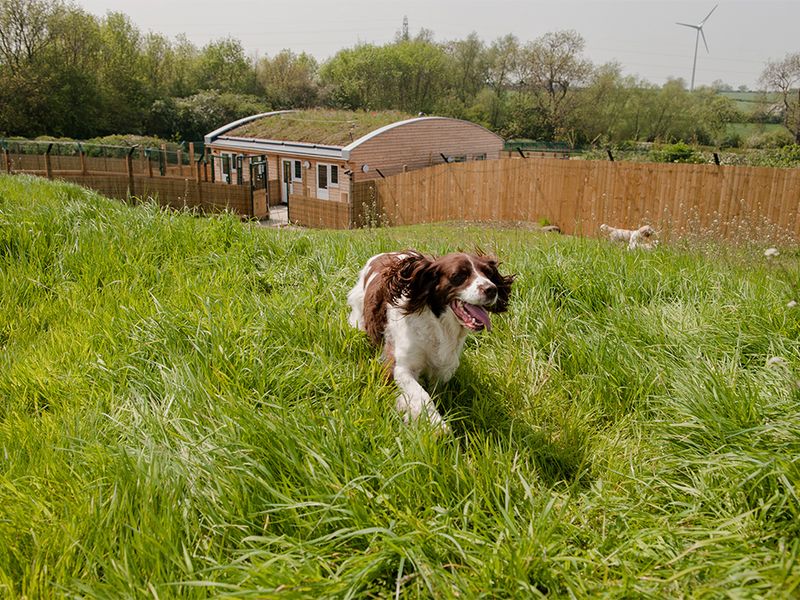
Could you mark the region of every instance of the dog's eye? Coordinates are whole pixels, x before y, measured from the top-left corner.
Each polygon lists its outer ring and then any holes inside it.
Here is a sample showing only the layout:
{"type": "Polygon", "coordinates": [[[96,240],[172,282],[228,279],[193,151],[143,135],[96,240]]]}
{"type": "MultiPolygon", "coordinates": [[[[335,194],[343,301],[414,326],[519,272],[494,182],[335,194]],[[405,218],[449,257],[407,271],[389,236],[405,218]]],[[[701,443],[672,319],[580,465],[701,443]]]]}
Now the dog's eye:
{"type": "Polygon", "coordinates": [[[461,269],[455,273],[451,278],[451,282],[456,285],[463,283],[469,275],[469,271],[466,269],[461,269]]]}

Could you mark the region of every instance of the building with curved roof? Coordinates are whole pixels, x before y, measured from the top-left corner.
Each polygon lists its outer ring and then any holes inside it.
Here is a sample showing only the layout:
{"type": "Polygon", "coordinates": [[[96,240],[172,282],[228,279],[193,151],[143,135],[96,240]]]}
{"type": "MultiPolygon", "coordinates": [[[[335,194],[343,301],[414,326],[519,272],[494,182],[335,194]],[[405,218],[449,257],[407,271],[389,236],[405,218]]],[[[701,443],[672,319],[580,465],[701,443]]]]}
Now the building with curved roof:
{"type": "Polygon", "coordinates": [[[320,219],[305,217],[308,211],[345,215],[352,202],[352,192],[356,183],[447,162],[498,159],[503,148],[503,139],[480,125],[459,119],[431,116],[414,116],[394,111],[371,112],[316,109],[303,111],[277,111],[255,115],[228,124],[208,134],[204,141],[212,156],[215,179],[231,182],[248,178],[250,173],[244,173],[242,157],[262,156],[265,163],[269,204],[286,203],[289,207],[289,220],[306,224],[318,224],[320,219]]]}

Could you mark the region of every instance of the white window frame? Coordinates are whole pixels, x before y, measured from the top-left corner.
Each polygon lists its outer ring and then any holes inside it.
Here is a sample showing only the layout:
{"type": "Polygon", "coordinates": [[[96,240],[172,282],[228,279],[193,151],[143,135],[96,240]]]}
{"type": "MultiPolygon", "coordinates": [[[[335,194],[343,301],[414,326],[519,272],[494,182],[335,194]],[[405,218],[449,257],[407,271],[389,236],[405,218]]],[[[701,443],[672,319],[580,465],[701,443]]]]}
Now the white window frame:
{"type": "Polygon", "coordinates": [[[219,172],[220,180],[228,184],[232,183],[236,172],[235,165],[235,158],[233,154],[228,152],[220,152],[219,157],[219,172]],[[228,170],[227,174],[225,171],[226,160],[227,160],[228,170]]]}
{"type": "Polygon", "coordinates": [[[341,168],[338,164],[318,162],[315,168],[315,177],[317,192],[317,198],[328,200],[330,199],[330,191],[332,188],[338,190],[340,186],[340,178],[341,168]],[[323,166],[326,170],[326,180],[324,189],[320,187],[320,170],[323,166]],[[331,180],[331,171],[335,168],[337,172],[337,182],[333,183],[331,180]]]}
{"type": "Polygon", "coordinates": [[[302,161],[297,159],[292,159],[292,182],[297,181],[302,183],[303,179],[303,168],[302,161]]]}

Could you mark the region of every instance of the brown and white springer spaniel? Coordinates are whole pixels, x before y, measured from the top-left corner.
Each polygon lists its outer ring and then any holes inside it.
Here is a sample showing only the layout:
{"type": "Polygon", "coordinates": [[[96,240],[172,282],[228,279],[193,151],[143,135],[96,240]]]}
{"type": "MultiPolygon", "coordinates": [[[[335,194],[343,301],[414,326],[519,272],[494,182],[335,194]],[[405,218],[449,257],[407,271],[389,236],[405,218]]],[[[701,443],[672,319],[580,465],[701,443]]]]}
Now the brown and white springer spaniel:
{"type": "Polygon", "coordinates": [[[490,312],[506,312],[514,277],[499,274],[497,259],[489,256],[461,253],[454,253],[435,259],[413,250],[403,252],[383,253],[370,258],[360,273],[356,285],[350,290],[347,299],[352,310],[348,320],[351,325],[365,331],[373,344],[382,347],[384,360],[401,392],[395,406],[406,422],[417,419],[424,414],[435,427],[447,429],[427,392],[420,383],[420,377],[443,382],[450,379],[458,367],[461,353],[468,333],[491,329],[490,312]]]}

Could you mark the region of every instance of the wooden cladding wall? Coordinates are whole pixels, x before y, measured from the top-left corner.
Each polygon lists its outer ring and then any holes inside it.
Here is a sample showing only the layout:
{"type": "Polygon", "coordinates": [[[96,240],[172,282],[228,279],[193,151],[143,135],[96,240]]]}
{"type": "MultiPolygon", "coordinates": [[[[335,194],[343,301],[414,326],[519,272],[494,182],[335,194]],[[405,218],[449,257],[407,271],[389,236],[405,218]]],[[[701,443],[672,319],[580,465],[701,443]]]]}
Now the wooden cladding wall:
{"type": "Polygon", "coordinates": [[[370,222],[392,225],[447,221],[503,222],[547,222],[558,225],[565,234],[596,235],[601,222],[618,227],[635,228],[648,222],[660,230],[662,239],[698,235],[729,239],[800,241],[800,169],[778,169],[754,167],[537,159],[503,159],[499,160],[440,165],[359,184],[354,192],[354,221],[360,225],[370,222]]]}
{"type": "Polygon", "coordinates": [[[459,157],[470,161],[478,159],[498,159],[503,146],[503,139],[478,125],[464,121],[434,118],[408,122],[390,129],[363,142],[352,149],[348,161],[352,167],[354,181],[359,182],[379,178],[378,169],[385,176],[405,171],[410,171],[446,162],[444,157],[459,157]],[[366,163],[370,166],[366,173],[360,168],[366,163]]]}

